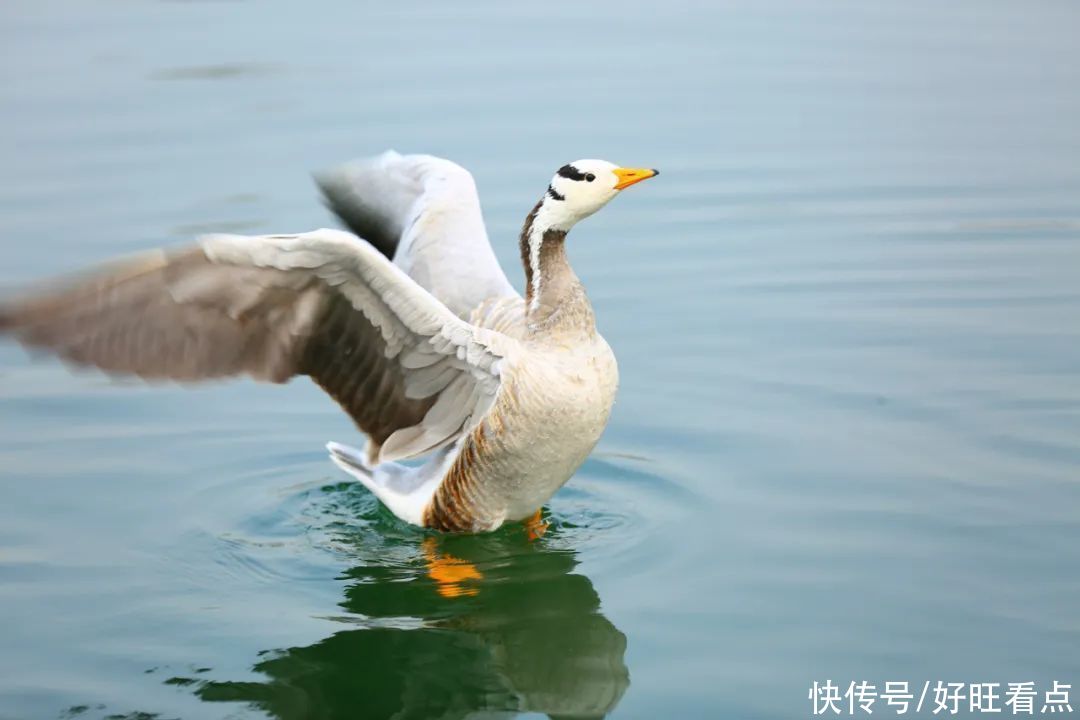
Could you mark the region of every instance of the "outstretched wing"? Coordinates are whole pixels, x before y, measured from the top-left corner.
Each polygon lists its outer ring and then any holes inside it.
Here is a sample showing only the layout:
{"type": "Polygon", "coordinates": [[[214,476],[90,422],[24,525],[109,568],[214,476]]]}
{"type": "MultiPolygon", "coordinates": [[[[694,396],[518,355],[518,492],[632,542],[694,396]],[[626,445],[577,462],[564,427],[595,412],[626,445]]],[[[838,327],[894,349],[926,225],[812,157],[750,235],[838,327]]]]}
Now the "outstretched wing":
{"type": "Polygon", "coordinates": [[[217,234],[201,238],[196,246],[174,253],[156,252],[114,264],[81,278],[0,307],[0,332],[10,333],[27,346],[49,350],[72,362],[149,379],[191,381],[242,374],[281,383],[296,375],[308,375],[338,401],[381,450],[378,461],[416,456],[452,442],[490,407],[498,390],[500,373],[517,341],[460,319],[372,247],[343,231],[320,230],[304,234],[249,237],[217,234]]]}
{"type": "Polygon", "coordinates": [[[490,298],[517,295],[497,261],[487,237],[475,184],[471,174],[453,162],[428,155],[402,155],[389,151],[374,158],[360,160],[316,174],[315,178],[329,206],[352,231],[369,240],[408,274],[458,316],[464,318],[482,302],[490,298]]]}

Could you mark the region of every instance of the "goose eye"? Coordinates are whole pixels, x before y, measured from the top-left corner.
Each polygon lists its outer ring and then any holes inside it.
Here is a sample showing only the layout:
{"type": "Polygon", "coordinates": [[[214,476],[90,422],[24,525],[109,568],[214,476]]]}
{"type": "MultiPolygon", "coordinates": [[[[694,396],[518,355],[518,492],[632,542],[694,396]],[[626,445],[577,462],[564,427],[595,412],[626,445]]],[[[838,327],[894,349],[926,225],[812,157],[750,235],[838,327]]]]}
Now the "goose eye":
{"type": "Polygon", "coordinates": [[[595,175],[591,173],[586,173],[585,176],[585,180],[588,182],[593,182],[595,179],[595,175]]]}

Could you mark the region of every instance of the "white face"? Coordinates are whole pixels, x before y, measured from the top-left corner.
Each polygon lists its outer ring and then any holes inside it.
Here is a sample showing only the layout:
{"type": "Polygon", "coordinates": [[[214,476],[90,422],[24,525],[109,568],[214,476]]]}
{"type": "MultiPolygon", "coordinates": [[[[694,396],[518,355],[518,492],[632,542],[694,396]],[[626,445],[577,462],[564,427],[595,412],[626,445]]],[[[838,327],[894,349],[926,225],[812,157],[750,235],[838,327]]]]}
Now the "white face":
{"type": "Polygon", "coordinates": [[[567,230],[577,222],[596,212],[618,194],[621,189],[656,174],[655,170],[621,168],[607,161],[593,159],[577,160],[562,167],[552,179],[544,201],[545,214],[551,226],[567,230]]]}

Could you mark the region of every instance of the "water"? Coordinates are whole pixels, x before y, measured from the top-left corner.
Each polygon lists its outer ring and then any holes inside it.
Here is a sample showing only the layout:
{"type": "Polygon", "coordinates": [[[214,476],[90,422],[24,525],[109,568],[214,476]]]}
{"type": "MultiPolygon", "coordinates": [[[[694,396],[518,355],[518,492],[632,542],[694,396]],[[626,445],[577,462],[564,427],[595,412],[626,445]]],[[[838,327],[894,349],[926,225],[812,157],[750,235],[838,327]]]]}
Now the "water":
{"type": "Polygon", "coordinates": [[[1068,2],[973,2],[483,3],[8,1],[0,5],[0,229],[4,288],[147,247],[183,243],[204,230],[297,231],[329,224],[306,172],[388,147],[448,155],[475,172],[497,253],[519,285],[515,238],[523,218],[559,164],[585,156],[663,170],[573,231],[570,250],[621,365],[620,399],[599,449],[548,508],[551,531],[533,543],[519,526],[478,538],[432,538],[401,525],[326,461],[324,441],[358,442],[348,419],[308,382],[143,388],[32,361],[10,342],[0,346],[0,718],[287,718],[570,717],[787,718],[809,716],[811,682],[923,681],[1080,683],[1080,485],[1080,44],[1080,7],[1068,2]]]}

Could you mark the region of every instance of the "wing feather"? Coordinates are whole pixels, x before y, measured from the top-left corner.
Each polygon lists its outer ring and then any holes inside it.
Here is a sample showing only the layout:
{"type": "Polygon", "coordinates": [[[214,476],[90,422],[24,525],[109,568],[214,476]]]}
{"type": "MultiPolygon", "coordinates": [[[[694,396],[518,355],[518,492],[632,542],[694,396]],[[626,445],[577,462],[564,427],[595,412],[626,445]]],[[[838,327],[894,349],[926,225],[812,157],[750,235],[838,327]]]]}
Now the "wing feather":
{"type": "Polygon", "coordinates": [[[283,383],[295,375],[308,375],[336,400],[383,451],[380,460],[409,457],[444,446],[464,433],[490,406],[498,392],[502,359],[515,352],[516,340],[463,321],[368,244],[342,231],[321,230],[303,234],[250,237],[220,235],[203,237],[197,246],[173,253],[157,252],[116,264],[22,300],[0,306],[0,328],[30,347],[51,351],[72,362],[149,379],[192,381],[246,374],[261,380],[283,383]]]}
{"type": "Polygon", "coordinates": [[[474,180],[469,172],[451,161],[427,155],[402,155],[390,150],[377,157],[356,161],[316,174],[316,180],[328,205],[348,227],[362,237],[370,240],[399,267],[459,317],[466,318],[477,305],[491,297],[513,297],[517,295],[500,266],[488,240],[474,180]]]}

